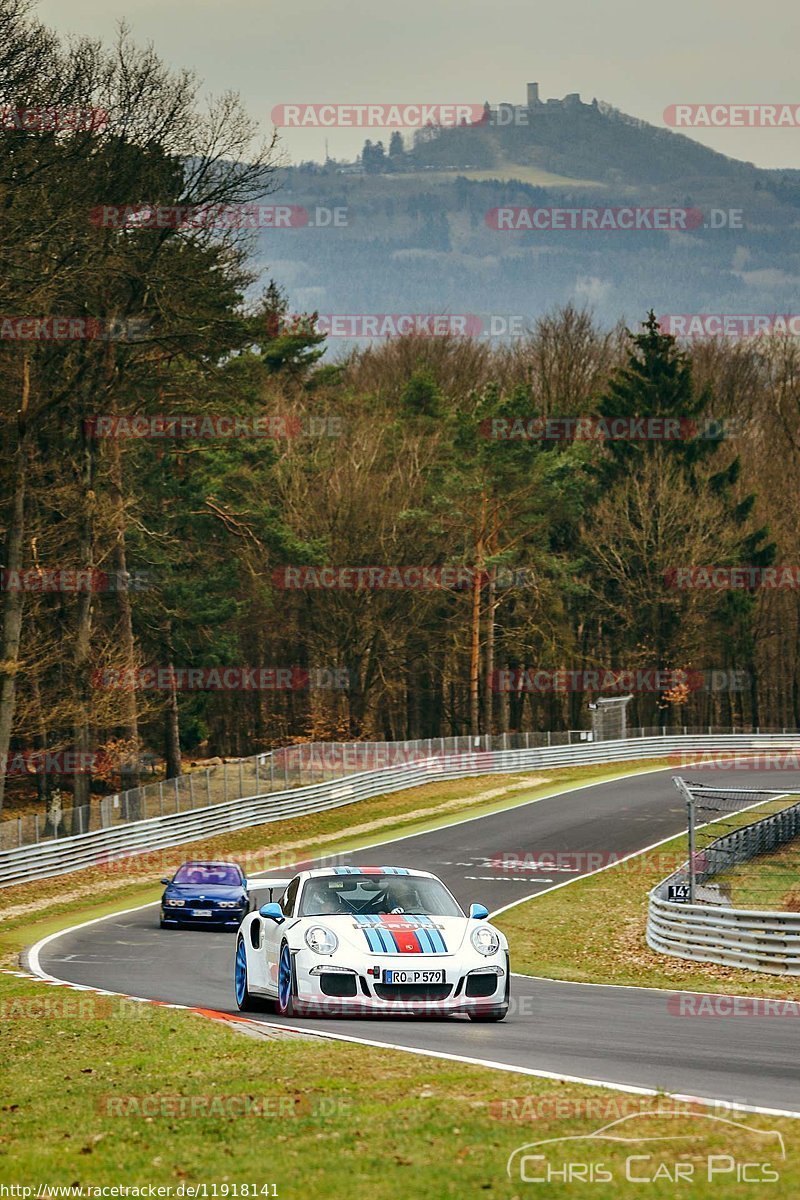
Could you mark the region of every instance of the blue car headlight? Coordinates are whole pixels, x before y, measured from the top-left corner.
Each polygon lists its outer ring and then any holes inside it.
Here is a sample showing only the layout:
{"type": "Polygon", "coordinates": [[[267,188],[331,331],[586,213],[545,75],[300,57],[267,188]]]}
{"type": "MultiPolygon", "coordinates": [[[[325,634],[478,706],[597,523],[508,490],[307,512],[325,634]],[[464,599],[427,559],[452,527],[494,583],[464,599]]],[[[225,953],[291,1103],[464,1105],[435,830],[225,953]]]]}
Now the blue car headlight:
{"type": "Polygon", "coordinates": [[[164,901],[164,905],[168,907],[181,907],[185,906],[186,901],[182,899],[178,899],[166,898],[164,901]]]}
{"type": "Polygon", "coordinates": [[[243,901],[227,900],[223,900],[219,901],[219,908],[226,908],[231,909],[240,907],[244,903],[243,901]]]}

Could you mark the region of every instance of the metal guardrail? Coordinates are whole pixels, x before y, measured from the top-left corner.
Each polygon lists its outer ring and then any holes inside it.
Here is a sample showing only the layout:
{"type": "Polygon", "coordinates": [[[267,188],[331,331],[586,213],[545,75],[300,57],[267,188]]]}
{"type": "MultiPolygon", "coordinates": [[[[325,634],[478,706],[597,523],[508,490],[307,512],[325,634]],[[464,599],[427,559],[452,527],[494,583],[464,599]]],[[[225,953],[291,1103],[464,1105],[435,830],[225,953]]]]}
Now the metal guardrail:
{"type": "Polygon", "coordinates": [[[147,819],[272,793],[276,794],[370,770],[442,756],[492,750],[517,750],[566,745],[591,740],[591,731],[571,731],[510,733],[495,735],[441,737],[399,742],[309,742],[292,744],[252,756],[220,761],[213,765],[187,770],[184,774],[104,796],[92,796],[89,804],[54,814],[35,811],[0,821],[0,851],[84,833],[98,827],[109,828],[147,819]]]}
{"type": "MultiPolygon", "coordinates": [[[[649,896],[646,939],[649,946],[660,953],[691,960],[709,962],[777,975],[800,976],[800,913],[737,909],[731,906],[668,900],[670,885],[688,885],[690,872],[688,862],[654,887],[649,896]]],[[[700,885],[735,865],[770,851],[800,835],[800,806],[799,802],[715,839],[694,856],[696,881],[700,885]]],[[[753,792],[754,804],[758,795],[768,797],[769,793],[753,792]]],[[[737,789],[739,798],[745,793],[737,789]]]]}
{"type": "Polygon", "coordinates": [[[436,755],[417,762],[399,764],[302,787],[164,815],[111,828],[105,828],[0,852],[0,887],[61,874],[111,861],[124,855],[172,847],[218,834],[333,808],[431,782],[489,774],[512,774],[527,770],[609,763],[713,751],[774,750],[800,752],[800,734],[731,734],[640,738],[520,750],[480,750],[469,753],[436,755]]]}
{"type": "MultiPolygon", "coordinates": [[[[187,771],[178,777],[146,783],[137,788],[105,796],[92,796],[89,804],[56,812],[33,811],[0,821],[0,851],[84,833],[98,827],[109,828],[155,817],[273,793],[277,794],[371,770],[443,756],[484,751],[524,750],[572,745],[594,740],[590,730],[538,731],[472,736],[436,737],[398,742],[312,742],[292,744],[245,758],[235,758],[187,771]]],[[[788,734],[786,729],[669,726],[656,728],[629,727],[626,738],[740,734],[788,734]]]]}

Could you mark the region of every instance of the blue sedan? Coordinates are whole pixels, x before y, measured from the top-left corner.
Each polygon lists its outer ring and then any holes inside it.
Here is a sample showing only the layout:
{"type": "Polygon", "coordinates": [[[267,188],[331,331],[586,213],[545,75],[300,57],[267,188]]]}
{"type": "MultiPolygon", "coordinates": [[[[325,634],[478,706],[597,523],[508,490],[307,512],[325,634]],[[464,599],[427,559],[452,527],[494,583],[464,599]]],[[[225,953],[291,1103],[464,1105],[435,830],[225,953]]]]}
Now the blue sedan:
{"type": "Polygon", "coordinates": [[[161,900],[160,924],[162,928],[184,926],[198,927],[204,925],[237,928],[251,907],[246,878],[238,864],[227,862],[198,862],[190,861],[182,865],[171,880],[162,879],[166,887],[161,900]]]}

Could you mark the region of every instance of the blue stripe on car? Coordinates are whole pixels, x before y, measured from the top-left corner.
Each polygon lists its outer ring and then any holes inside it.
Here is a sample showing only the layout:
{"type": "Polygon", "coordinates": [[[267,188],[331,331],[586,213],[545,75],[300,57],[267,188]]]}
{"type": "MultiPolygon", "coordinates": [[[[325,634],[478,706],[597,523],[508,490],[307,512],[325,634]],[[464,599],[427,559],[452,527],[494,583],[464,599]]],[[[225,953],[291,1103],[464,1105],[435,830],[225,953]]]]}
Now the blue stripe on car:
{"type": "Polygon", "coordinates": [[[370,950],[376,952],[380,952],[382,948],[382,944],[375,929],[369,924],[367,918],[356,916],[356,921],[361,925],[370,950]]]}

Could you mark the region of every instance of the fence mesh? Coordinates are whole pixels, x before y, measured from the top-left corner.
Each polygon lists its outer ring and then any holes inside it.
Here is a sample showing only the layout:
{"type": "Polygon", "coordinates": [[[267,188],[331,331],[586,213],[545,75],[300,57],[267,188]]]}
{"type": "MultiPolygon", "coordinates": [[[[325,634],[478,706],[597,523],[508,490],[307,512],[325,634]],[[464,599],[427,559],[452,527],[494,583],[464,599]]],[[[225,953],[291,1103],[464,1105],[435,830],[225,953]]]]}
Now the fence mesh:
{"type": "MultiPolygon", "coordinates": [[[[492,735],[439,737],[397,742],[299,743],[253,756],[189,770],[180,777],[151,782],[134,789],[104,796],[93,796],[89,804],[79,809],[65,806],[54,822],[44,809],[0,821],[0,851],[144,819],[302,787],[343,777],[348,774],[453,754],[566,746],[593,740],[589,730],[550,731],[538,731],[492,735]]],[[[710,726],[628,727],[627,738],[691,735],[718,735],[760,733],[787,734],[788,729],[710,726]]]]}
{"type": "MultiPolygon", "coordinates": [[[[742,789],[724,786],[716,787],[679,780],[678,784],[688,802],[694,849],[690,862],[694,869],[695,902],[769,911],[800,911],[800,790],[742,789]]],[[[679,875],[688,884],[691,873],[689,863],[679,875]]]]}

